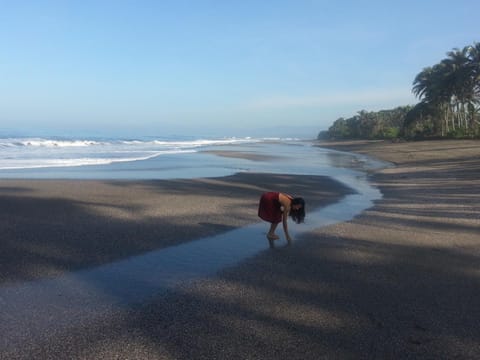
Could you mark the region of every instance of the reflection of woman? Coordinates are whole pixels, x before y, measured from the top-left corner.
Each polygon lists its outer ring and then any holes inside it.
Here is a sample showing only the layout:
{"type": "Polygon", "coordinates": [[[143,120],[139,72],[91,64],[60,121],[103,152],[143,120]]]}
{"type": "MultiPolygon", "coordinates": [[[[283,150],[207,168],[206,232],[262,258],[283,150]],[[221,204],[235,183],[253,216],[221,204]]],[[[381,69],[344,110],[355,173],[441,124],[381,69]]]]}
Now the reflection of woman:
{"type": "Polygon", "coordinates": [[[287,242],[290,246],[292,240],[288,232],[288,227],[287,220],[289,215],[297,223],[303,223],[305,216],[305,203],[304,199],[300,197],[294,198],[292,196],[278,192],[266,192],[261,196],[259,204],[258,216],[264,220],[271,223],[270,228],[267,234],[267,238],[271,247],[273,247],[273,241],[279,239],[275,232],[278,223],[282,222],[287,242]]]}

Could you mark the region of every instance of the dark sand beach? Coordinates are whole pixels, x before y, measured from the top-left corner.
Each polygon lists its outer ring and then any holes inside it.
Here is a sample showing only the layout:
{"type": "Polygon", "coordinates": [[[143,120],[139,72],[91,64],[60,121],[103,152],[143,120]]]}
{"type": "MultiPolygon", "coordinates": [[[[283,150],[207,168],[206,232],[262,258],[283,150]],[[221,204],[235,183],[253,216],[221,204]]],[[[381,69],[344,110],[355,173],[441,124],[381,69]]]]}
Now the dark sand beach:
{"type": "MultiPolygon", "coordinates": [[[[267,250],[233,268],[226,269],[213,278],[196,281],[193,285],[182,287],[130,309],[119,310],[94,323],[72,325],[71,331],[28,344],[14,352],[0,354],[0,358],[73,359],[458,359],[477,359],[480,351],[480,143],[476,141],[436,141],[408,143],[371,142],[323,143],[319,146],[361,153],[394,162],[397,166],[372,173],[371,179],[385,195],[374,206],[350,221],[325,227],[305,234],[291,247],[267,250]]],[[[336,200],[349,190],[325,178],[282,175],[240,174],[225,178],[144,182],[0,181],[1,224],[7,240],[2,236],[2,282],[9,283],[78,269],[237,227],[256,221],[256,207],[259,193],[273,188],[303,194],[312,207],[321,206],[336,200]],[[20,256],[21,262],[11,259],[20,256]]]]}
{"type": "Polygon", "coordinates": [[[131,256],[228,231],[252,223],[261,221],[256,214],[259,196],[264,192],[273,189],[307,197],[311,208],[323,206],[336,201],[351,190],[333,180],[325,177],[241,173],[231,176],[216,178],[144,181],[48,180],[0,180],[0,227],[2,231],[0,259],[0,283],[24,281],[99,265],[131,256]]]}

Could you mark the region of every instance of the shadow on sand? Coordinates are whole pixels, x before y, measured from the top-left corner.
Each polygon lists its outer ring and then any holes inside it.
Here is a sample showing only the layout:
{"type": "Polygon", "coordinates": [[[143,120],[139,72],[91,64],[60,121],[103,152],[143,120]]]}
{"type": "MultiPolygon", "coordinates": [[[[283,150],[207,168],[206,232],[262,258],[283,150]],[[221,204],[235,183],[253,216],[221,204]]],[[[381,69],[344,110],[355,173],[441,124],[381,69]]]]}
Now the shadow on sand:
{"type": "Polygon", "coordinates": [[[377,177],[387,197],[352,221],[310,231],[293,247],[265,251],[235,267],[226,269],[212,278],[200,280],[187,287],[177,288],[132,309],[120,309],[112,312],[107,321],[78,325],[48,341],[31,347],[27,352],[39,356],[66,356],[87,358],[204,359],[331,359],[475,359],[480,352],[480,295],[478,233],[480,214],[478,195],[480,191],[478,180],[466,177],[469,186],[453,186],[461,175],[452,167],[441,180],[438,170],[398,173],[393,176],[382,175],[377,177]]]}

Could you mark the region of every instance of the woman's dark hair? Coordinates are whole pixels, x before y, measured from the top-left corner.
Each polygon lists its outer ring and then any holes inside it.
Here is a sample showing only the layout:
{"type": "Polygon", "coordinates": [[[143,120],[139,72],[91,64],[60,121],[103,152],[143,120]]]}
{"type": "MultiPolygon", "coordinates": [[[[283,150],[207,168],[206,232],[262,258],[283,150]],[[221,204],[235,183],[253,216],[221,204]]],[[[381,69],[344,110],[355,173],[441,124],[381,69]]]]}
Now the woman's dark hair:
{"type": "Polygon", "coordinates": [[[289,214],[294,221],[298,224],[302,223],[304,222],[305,214],[305,202],[303,198],[299,197],[292,199],[291,204],[292,208],[290,210],[290,214],[289,214]],[[293,205],[303,205],[297,210],[293,209],[293,205]]]}

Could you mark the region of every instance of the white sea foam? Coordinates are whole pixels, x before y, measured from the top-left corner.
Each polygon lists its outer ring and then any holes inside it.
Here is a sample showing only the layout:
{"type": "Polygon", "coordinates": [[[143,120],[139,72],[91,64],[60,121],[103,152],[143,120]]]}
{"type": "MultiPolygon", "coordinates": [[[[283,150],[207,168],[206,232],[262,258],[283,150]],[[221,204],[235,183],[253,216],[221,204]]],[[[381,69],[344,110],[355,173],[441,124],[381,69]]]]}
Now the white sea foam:
{"type": "Polygon", "coordinates": [[[72,140],[64,140],[40,138],[0,138],[0,146],[7,147],[19,147],[23,146],[28,147],[78,147],[118,145],[120,144],[127,145],[149,146],[153,145],[183,147],[192,147],[216,145],[242,143],[260,141],[263,139],[253,139],[249,137],[244,138],[209,139],[179,140],[127,140],[111,140],[107,141],[87,140],[76,139],[72,140]]]}
{"type": "Polygon", "coordinates": [[[6,139],[0,139],[0,146],[7,147],[16,147],[20,146],[31,147],[85,147],[94,145],[98,145],[103,144],[97,141],[87,140],[57,140],[37,138],[17,138],[19,139],[11,138],[6,139]]]}
{"type": "Polygon", "coordinates": [[[82,166],[93,165],[105,165],[122,162],[130,162],[146,160],[163,155],[198,151],[199,148],[210,146],[246,143],[260,141],[259,139],[245,138],[203,139],[130,139],[126,140],[118,139],[109,140],[85,139],[65,139],[33,137],[29,138],[0,138],[0,170],[33,169],[37,168],[82,166]]]}
{"type": "Polygon", "coordinates": [[[148,155],[133,157],[135,156],[129,157],[128,156],[112,158],[81,158],[49,159],[45,158],[41,159],[19,159],[13,160],[7,159],[1,161],[0,170],[7,170],[30,169],[56,167],[76,167],[80,166],[103,165],[124,162],[131,162],[145,160],[156,157],[161,155],[170,154],[187,153],[194,152],[194,150],[164,150],[166,151],[161,151],[148,155]]]}

